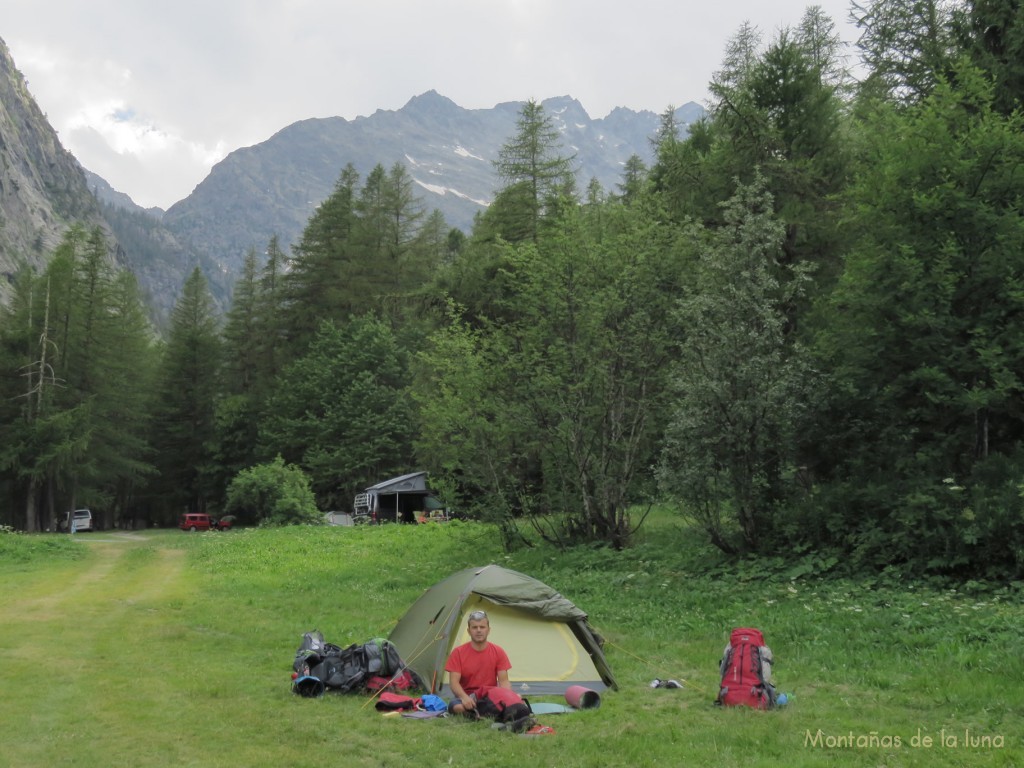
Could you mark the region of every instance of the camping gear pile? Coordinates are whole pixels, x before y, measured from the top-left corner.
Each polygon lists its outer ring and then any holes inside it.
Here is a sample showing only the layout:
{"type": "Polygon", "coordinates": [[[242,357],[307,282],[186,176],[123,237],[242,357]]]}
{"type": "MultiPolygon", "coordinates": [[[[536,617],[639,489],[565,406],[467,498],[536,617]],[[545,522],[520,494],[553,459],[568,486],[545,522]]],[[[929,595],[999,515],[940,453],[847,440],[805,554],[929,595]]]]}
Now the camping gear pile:
{"type": "Polygon", "coordinates": [[[321,696],[327,689],[343,692],[365,691],[373,693],[385,690],[398,691],[423,687],[422,682],[407,666],[392,643],[382,639],[373,639],[363,644],[352,644],[345,648],[325,641],[319,629],[304,633],[293,663],[293,692],[305,697],[321,696]]]}
{"type": "MultiPolygon", "coordinates": [[[[412,717],[444,717],[451,691],[444,667],[454,647],[469,641],[467,616],[482,609],[501,629],[501,645],[515,662],[513,690],[494,688],[479,703],[479,714],[495,719],[494,727],[526,735],[555,732],[537,723],[533,715],[599,708],[601,691],[618,688],[603,653],[603,640],[589,625],[587,614],[556,591],[534,578],[493,564],[459,571],[429,588],[407,611],[387,639],[378,638],[344,648],[325,641],[318,629],[304,634],[293,664],[293,691],[303,697],[318,697],[328,690],[374,694],[378,711],[412,717]],[[532,706],[525,695],[541,695],[562,694],[570,706],[540,702],[532,706]]],[[[715,705],[767,709],[786,704],[786,694],[777,694],[771,678],[774,657],[760,630],[752,628],[733,629],[719,665],[721,683],[715,705]]],[[[650,684],[651,688],[684,688],[677,680],[656,678],[650,684]]]]}

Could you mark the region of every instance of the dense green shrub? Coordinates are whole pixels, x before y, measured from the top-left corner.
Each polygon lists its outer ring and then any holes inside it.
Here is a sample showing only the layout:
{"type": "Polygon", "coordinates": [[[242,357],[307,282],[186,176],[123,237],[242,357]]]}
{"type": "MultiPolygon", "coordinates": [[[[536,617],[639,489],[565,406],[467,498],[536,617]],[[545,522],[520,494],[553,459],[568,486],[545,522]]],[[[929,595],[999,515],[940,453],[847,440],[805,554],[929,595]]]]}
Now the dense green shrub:
{"type": "Polygon", "coordinates": [[[237,515],[243,522],[254,522],[265,525],[323,524],[323,518],[317,508],[308,476],[299,468],[285,463],[279,455],[271,462],[253,467],[239,473],[229,485],[226,512],[237,515]]]}

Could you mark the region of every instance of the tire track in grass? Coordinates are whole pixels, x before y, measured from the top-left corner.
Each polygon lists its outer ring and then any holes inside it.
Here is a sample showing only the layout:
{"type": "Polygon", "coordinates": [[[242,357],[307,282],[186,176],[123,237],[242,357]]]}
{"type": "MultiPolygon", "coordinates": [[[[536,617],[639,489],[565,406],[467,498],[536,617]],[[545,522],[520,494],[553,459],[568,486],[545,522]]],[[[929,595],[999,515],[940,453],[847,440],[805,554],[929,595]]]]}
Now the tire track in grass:
{"type": "MultiPolygon", "coordinates": [[[[157,546],[142,546],[129,537],[83,541],[90,551],[86,559],[17,578],[21,588],[0,597],[0,680],[4,694],[0,701],[0,722],[6,723],[2,763],[13,766],[65,765],[112,765],[111,755],[146,736],[145,730],[167,720],[165,716],[177,703],[165,699],[159,668],[159,654],[169,636],[181,632],[182,622],[167,619],[186,605],[193,590],[186,575],[184,550],[157,546]],[[18,733],[46,734],[42,739],[18,740],[18,733]]],[[[166,764],[168,744],[152,754],[153,765],[166,764]]]]}
{"type": "Polygon", "coordinates": [[[51,579],[43,579],[30,586],[26,592],[13,595],[14,603],[5,607],[12,617],[21,617],[28,621],[45,621],[61,618],[74,613],[74,607],[87,598],[89,592],[102,586],[125,550],[123,546],[104,546],[89,542],[94,554],[102,555],[66,564],[50,573],[51,579]]]}

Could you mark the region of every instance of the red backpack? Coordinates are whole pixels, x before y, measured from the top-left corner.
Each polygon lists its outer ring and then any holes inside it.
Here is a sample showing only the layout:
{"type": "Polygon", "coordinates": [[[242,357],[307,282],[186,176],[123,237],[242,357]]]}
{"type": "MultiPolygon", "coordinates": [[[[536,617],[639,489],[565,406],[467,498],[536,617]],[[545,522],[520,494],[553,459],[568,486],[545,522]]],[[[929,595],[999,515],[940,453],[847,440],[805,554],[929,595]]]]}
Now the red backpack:
{"type": "Polygon", "coordinates": [[[506,724],[513,732],[520,732],[535,724],[532,718],[532,713],[529,703],[518,694],[511,690],[496,686],[483,689],[477,692],[477,713],[482,717],[495,718],[497,722],[506,724]]]}
{"type": "Polygon", "coordinates": [[[746,706],[759,709],[767,709],[775,705],[775,690],[771,683],[771,667],[773,660],[771,650],[765,645],[763,635],[760,630],[749,628],[738,628],[733,631],[720,663],[721,685],[716,704],[727,706],[746,706]]]}

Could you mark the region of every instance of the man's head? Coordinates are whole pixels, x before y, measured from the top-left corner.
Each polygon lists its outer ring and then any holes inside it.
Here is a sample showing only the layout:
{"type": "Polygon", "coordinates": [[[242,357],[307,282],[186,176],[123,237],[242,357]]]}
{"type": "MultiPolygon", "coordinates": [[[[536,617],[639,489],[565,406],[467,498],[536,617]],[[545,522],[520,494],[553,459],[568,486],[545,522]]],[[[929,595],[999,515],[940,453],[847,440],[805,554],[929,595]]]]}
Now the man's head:
{"type": "Polygon", "coordinates": [[[483,645],[486,641],[490,631],[489,619],[486,612],[481,610],[472,611],[468,616],[468,630],[471,640],[474,645],[483,645]]]}

